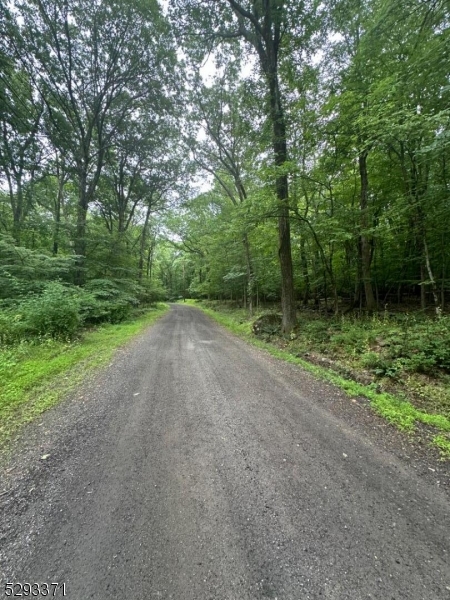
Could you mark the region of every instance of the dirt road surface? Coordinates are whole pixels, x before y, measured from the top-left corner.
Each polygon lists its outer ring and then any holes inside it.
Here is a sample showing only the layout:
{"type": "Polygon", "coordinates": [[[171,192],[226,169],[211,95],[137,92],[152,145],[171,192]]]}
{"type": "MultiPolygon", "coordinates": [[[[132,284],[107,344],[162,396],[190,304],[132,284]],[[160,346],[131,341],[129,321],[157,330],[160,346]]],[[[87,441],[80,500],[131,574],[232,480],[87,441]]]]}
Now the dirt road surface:
{"type": "Polygon", "coordinates": [[[433,469],[406,457],[408,446],[402,446],[394,432],[337,390],[295,367],[277,360],[226,333],[195,308],[176,304],[164,318],[117,355],[110,366],[86,383],[82,390],[27,428],[11,461],[2,469],[1,492],[0,556],[2,575],[1,599],[5,582],[65,582],[66,598],[73,600],[217,600],[277,599],[282,600],[448,600],[450,596],[450,506],[448,490],[443,484],[447,467],[438,463],[433,469]]]}

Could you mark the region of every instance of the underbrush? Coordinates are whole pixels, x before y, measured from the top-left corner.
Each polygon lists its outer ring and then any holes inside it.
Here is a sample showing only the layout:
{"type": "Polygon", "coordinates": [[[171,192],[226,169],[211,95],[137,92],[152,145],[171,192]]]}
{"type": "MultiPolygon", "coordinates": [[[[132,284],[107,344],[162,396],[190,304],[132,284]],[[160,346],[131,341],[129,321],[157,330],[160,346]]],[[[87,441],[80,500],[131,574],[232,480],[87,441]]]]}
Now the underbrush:
{"type": "Polygon", "coordinates": [[[290,351],[300,354],[307,358],[313,353],[318,353],[353,369],[362,370],[382,388],[404,393],[422,409],[434,413],[443,414],[450,418],[450,317],[444,316],[438,320],[416,315],[380,315],[362,318],[347,317],[315,318],[300,312],[298,327],[287,345],[290,351]]]}
{"type": "Polygon", "coordinates": [[[310,314],[300,314],[299,322],[296,332],[299,346],[314,346],[323,353],[328,353],[338,356],[346,356],[356,360],[379,376],[395,377],[403,373],[423,373],[435,376],[450,373],[450,316],[443,316],[439,320],[406,314],[353,318],[345,316],[325,319],[312,318],[310,314]]]}
{"type": "Polygon", "coordinates": [[[119,323],[127,319],[139,306],[148,307],[162,299],[163,291],[143,286],[127,280],[119,281],[100,279],[90,280],[83,288],[57,281],[44,282],[40,289],[31,291],[13,298],[4,299],[0,304],[0,342],[3,346],[14,345],[26,341],[36,343],[45,341],[49,339],[67,341],[74,339],[84,327],[106,323],[119,323]]]}
{"type": "Polygon", "coordinates": [[[106,323],[90,330],[85,330],[79,338],[71,341],[47,336],[33,341],[22,341],[6,346],[0,346],[0,446],[24,423],[29,421],[57,402],[69,391],[77,386],[92,369],[106,363],[111,358],[113,351],[165,313],[169,306],[159,304],[126,321],[114,324],[106,323]]]}
{"type": "Polygon", "coordinates": [[[450,316],[442,316],[439,320],[418,314],[380,314],[369,317],[341,316],[337,317],[321,315],[314,311],[304,310],[298,312],[298,325],[290,336],[282,336],[278,328],[274,327],[274,319],[265,319],[265,314],[272,315],[275,310],[261,311],[250,319],[246,311],[223,303],[201,301],[200,306],[222,324],[256,344],[264,346],[272,353],[291,362],[297,362],[316,374],[337,384],[353,396],[361,395],[369,398],[374,409],[392,423],[403,429],[412,431],[418,421],[437,430],[433,442],[443,454],[450,457],[450,316]],[[259,324],[257,337],[252,332],[252,326],[257,319],[259,324]]]}

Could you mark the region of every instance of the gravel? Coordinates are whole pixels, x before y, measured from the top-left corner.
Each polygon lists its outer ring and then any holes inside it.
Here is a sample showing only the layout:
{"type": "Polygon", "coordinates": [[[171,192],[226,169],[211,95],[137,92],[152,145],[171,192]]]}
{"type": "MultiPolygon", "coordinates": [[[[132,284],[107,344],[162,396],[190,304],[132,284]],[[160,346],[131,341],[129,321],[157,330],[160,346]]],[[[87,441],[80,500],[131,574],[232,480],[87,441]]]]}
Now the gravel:
{"type": "Polygon", "coordinates": [[[171,599],[182,600],[313,599],[448,600],[450,596],[449,528],[450,518],[449,466],[427,447],[411,440],[375,415],[363,399],[349,399],[343,392],[295,366],[280,361],[225,332],[195,308],[175,304],[169,314],[117,354],[109,366],[89,379],[79,391],[24,429],[8,460],[3,460],[0,488],[0,560],[3,591],[5,582],[65,582],[67,599],[171,599]]]}

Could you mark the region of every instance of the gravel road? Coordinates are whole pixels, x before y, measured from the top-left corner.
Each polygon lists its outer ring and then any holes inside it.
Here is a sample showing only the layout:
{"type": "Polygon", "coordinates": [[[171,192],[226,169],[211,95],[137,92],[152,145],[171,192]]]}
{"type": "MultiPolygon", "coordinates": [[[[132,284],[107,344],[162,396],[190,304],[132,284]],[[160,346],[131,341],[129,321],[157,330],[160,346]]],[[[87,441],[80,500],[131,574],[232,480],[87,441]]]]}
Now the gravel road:
{"type": "Polygon", "coordinates": [[[0,492],[0,551],[3,598],[5,581],[65,583],[68,600],[128,600],[248,600],[252,599],[313,600],[442,600],[450,598],[450,499],[444,481],[449,469],[438,462],[433,468],[407,457],[409,445],[362,406],[353,403],[334,387],[318,381],[297,367],[281,362],[225,332],[195,308],[176,304],[165,317],[118,354],[110,366],[87,382],[81,390],[27,428],[12,459],[2,469],[0,492]]]}

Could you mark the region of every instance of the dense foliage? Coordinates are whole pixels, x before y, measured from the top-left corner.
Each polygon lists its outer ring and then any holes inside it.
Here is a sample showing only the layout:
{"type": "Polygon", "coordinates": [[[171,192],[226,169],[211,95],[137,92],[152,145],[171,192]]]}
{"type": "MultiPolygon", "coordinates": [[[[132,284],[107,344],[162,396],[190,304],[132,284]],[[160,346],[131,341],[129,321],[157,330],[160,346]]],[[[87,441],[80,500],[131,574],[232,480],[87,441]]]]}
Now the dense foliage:
{"type": "MultiPolygon", "coordinates": [[[[124,319],[133,307],[163,298],[202,297],[231,299],[252,311],[261,302],[281,302],[285,332],[295,326],[295,308],[315,306],[336,313],[357,309],[371,312],[407,302],[410,309],[430,307],[438,317],[445,311],[450,285],[450,192],[449,185],[450,13],[446,1],[336,0],[330,3],[239,0],[105,0],[19,0],[12,5],[0,0],[0,335],[5,344],[29,337],[71,337],[82,325],[124,319]]],[[[424,347],[423,354],[447,365],[448,355],[424,347]]]]}
{"type": "Polygon", "coordinates": [[[123,2],[24,0],[10,6],[2,2],[0,28],[0,305],[0,337],[5,344],[28,338],[70,338],[85,324],[123,320],[134,307],[164,298],[166,293],[149,275],[157,228],[156,216],[172,199],[182,163],[177,147],[180,104],[177,95],[179,77],[173,36],[156,0],[123,2]]]}
{"type": "MultiPolygon", "coordinates": [[[[284,2],[215,2],[222,10],[223,25],[208,20],[212,2],[178,2],[174,18],[184,15],[184,28],[195,27],[208,51],[213,50],[217,74],[194,90],[192,101],[200,108],[193,115],[204,134],[193,143],[197,165],[212,176],[212,189],[191,200],[172,227],[183,240],[182,248],[191,257],[191,292],[215,297],[237,298],[242,301],[279,298],[283,270],[277,269],[278,244],[274,224],[280,213],[279,176],[287,175],[295,293],[299,302],[324,305],[335,312],[352,308],[373,310],[407,301],[424,309],[430,304],[438,315],[444,308],[449,289],[449,96],[449,12],[447,3],[371,1],[346,0],[323,4],[284,2]],[[270,96],[264,84],[267,77],[247,36],[245,18],[256,24],[265,17],[265,10],[278,10],[284,26],[279,46],[278,71],[286,127],[287,159],[280,167],[271,157],[270,96]],[[237,61],[241,67],[241,78],[231,76],[237,61]]],[[[201,47],[194,42],[193,65],[201,47]]]]}

